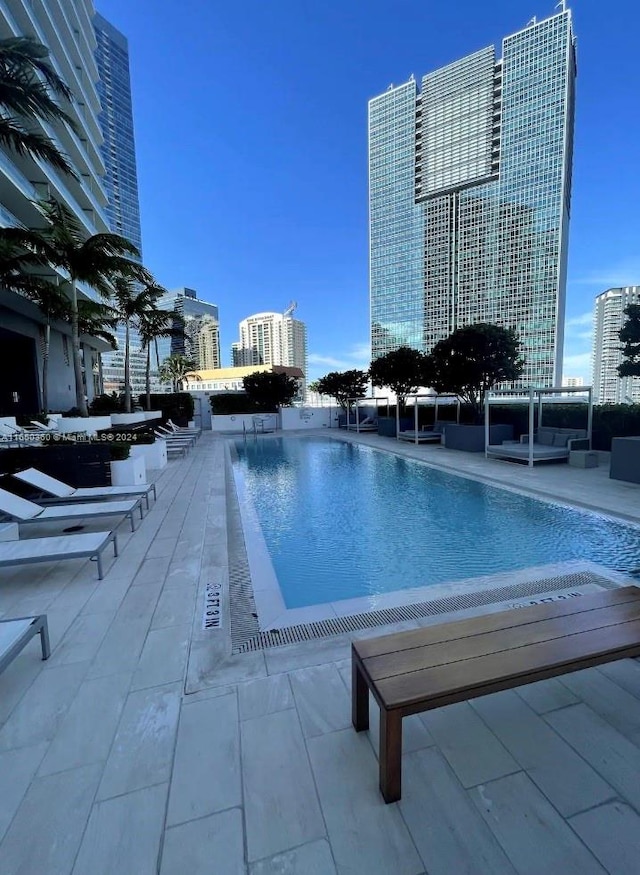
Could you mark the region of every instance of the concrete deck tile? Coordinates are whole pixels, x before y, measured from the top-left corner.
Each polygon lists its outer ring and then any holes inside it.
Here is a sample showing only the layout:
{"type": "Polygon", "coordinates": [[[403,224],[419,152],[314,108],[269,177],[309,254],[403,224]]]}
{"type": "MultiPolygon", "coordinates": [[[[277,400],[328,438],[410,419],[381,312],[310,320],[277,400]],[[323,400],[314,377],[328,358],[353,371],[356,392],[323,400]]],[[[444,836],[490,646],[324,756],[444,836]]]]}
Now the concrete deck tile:
{"type": "Polygon", "coordinates": [[[521,772],[479,786],[469,791],[473,800],[519,875],[539,875],[544,872],[565,875],[608,875],[553,807],[525,774],[521,772]]]}
{"type": "Polygon", "coordinates": [[[189,586],[180,587],[176,586],[169,587],[165,585],[158,602],[151,624],[151,630],[171,626],[177,626],[192,623],[196,592],[195,587],[189,586]]]}
{"type": "Polygon", "coordinates": [[[264,652],[256,652],[234,655],[224,655],[214,652],[210,641],[192,639],[187,672],[186,694],[200,691],[208,687],[218,687],[238,683],[267,676],[264,652]]]}
{"type": "Polygon", "coordinates": [[[243,767],[243,777],[247,849],[250,863],[325,836],[325,828],[296,710],[287,710],[244,721],[240,724],[243,767]]]}
{"type": "Polygon", "coordinates": [[[338,872],[348,872],[354,875],[418,875],[424,868],[397,805],[386,805],[379,791],[377,763],[366,737],[350,728],[309,739],[308,748],[329,837],[338,872]]]}
{"type": "Polygon", "coordinates": [[[582,840],[611,875],[637,875],[640,857],[640,815],[629,806],[619,801],[615,801],[575,816],[568,821],[582,840]]]}
{"type": "Polygon", "coordinates": [[[560,680],[553,678],[526,685],[517,688],[516,692],[536,713],[541,714],[577,703],[578,699],[560,680]]]}
{"type": "Polygon", "coordinates": [[[129,672],[86,681],[81,684],[77,695],[65,715],[41,765],[39,775],[45,775],[107,760],[132,679],[129,672]]]}
{"type": "Polygon", "coordinates": [[[303,732],[306,738],[349,727],[351,723],[351,702],[335,665],[329,664],[322,666],[314,666],[293,672],[289,675],[303,732]]]}
{"type": "Polygon", "coordinates": [[[599,666],[598,670],[611,680],[636,697],[640,699],[640,661],[633,659],[626,659],[599,666]]]}
{"type": "Polygon", "coordinates": [[[110,611],[76,616],[67,632],[53,652],[45,668],[50,668],[54,666],[92,660],[96,654],[107,631],[115,616],[115,611],[110,611]]]}
{"type": "Polygon", "coordinates": [[[244,720],[259,717],[282,710],[292,709],[295,705],[288,674],[275,675],[244,683],[238,685],[238,695],[240,719],[244,720]]]}
{"type": "Polygon", "coordinates": [[[351,642],[344,638],[336,638],[330,637],[300,644],[271,648],[264,651],[268,673],[275,674],[294,671],[306,667],[344,660],[350,656],[351,648],[351,642]]]}
{"type": "Polygon", "coordinates": [[[169,828],[165,832],[160,875],[233,875],[245,875],[242,813],[239,808],[235,808],[169,828]]]}
{"type": "Polygon", "coordinates": [[[562,681],[575,695],[626,737],[636,744],[640,744],[640,700],[596,669],[591,669],[564,676],[562,681]]]}
{"type": "Polygon", "coordinates": [[[180,626],[171,626],[149,631],[140,658],[138,665],[133,677],[132,689],[139,689],[166,684],[183,680],[186,668],[191,628],[190,624],[180,626]]]}
{"type": "Polygon", "coordinates": [[[496,737],[485,725],[467,702],[456,704],[426,712],[420,716],[460,781],[466,788],[518,771],[520,767],[496,737]]]}
{"type": "Polygon", "coordinates": [[[132,582],[134,586],[154,584],[159,581],[163,582],[166,576],[169,566],[170,561],[169,557],[160,557],[155,555],[155,542],[153,548],[153,556],[144,560],[141,564],[132,582]]]}
{"type": "Polygon", "coordinates": [[[3,875],[34,875],[38,873],[51,873],[57,875],[69,875],[87,822],[102,767],[93,765],[37,779],[31,785],[0,847],[0,861],[3,875]]]}
{"type": "Polygon", "coordinates": [[[586,705],[580,704],[545,715],[544,719],[615,789],[636,808],[640,808],[640,785],[637,779],[640,768],[640,749],[621,734],[586,705]]]}
{"type": "Polygon", "coordinates": [[[93,592],[79,613],[82,615],[96,613],[101,613],[118,610],[131,584],[130,580],[124,578],[113,580],[105,578],[93,592]]]}
{"type": "Polygon", "coordinates": [[[255,863],[250,866],[249,875],[303,875],[337,875],[330,847],[326,840],[318,840],[295,849],[255,863]]]}
{"type": "MultiPolygon", "coordinates": [[[[38,745],[10,750],[0,754],[0,772],[2,789],[0,793],[0,843],[5,834],[47,750],[47,742],[38,745]]],[[[0,861],[3,854],[0,848],[0,861]]]]}
{"type": "Polygon", "coordinates": [[[423,750],[403,756],[403,785],[400,809],[429,875],[477,875],[484,872],[493,875],[515,875],[515,870],[467,794],[438,750],[423,750]]]}
{"type": "Polygon", "coordinates": [[[173,770],[166,825],[173,825],[198,818],[242,804],[238,711],[236,695],[232,695],[182,705],[173,770]]]}
{"type": "Polygon", "coordinates": [[[521,766],[562,815],[566,817],[600,804],[616,795],[612,787],[557,734],[516,695],[515,691],[505,691],[500,693],[476,699],[472,702],[473,707],[521,766]]]}
{"type": "Polygon", "coordinates": [[[133,672],[137,667],[149,627],[150,618],[119,619],[117,616],[109,628],[88,670],[87,678],[96,678],[123,672],[133,672]]]}
{"type": "Polygon", "coordinates": [[[88,663],[75,663],[67,666],[61,666],[40,672],[0,731],[0,750],[34,745],[44,741],[49,741],[54,737],[63,718],[75,697],[87,671],[88,663]]]}
{"type": "Polygon", "coordinates": [[[96,803],[93,808],[73,871],[74,875],[156,875],[168,785],[162,784],[96,803]]]}
{"type": "Polygon", "coordinates": [[[133,692],[128,696],[112,747],[104,771],[98,794],[100,800],[168,781],[170,776],[180,707],[180,689],[178,684],[163,688],[159,687],[133,692]]]}

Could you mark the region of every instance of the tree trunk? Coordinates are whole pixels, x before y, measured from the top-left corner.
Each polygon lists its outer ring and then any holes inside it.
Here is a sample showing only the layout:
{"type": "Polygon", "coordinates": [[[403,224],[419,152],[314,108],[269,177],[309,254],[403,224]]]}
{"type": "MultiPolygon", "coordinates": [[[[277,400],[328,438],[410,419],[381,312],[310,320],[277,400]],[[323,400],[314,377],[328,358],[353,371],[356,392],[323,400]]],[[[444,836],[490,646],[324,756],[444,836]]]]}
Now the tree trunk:
{"type": "Polygon", "coordinates": [[[150,381],[151,359],[151,343],[149,340],[147,343],[146,375],[146,410],[150,411],[151,407],[150,394],[150,381]]]}
{"type": "Polygon", "coordinates": [[[77,292],[75,278],[72,278],[71,287],[71,314],[72,346],[73,362],[76,387],[76,406],[79,410],[81,416],[88,417],[88,410],[83,379],[81,351],[79,336],[77,292]]]}
{"type": "Polygon", "coordinates": [[[124,369],[125,393],[124,391],[125,405],[125,413],[131,413],[131,397],[130,374],[130,326],[129,319],[125,319],[125,346],[124,369]]]}
{"type": "Polygon", "coordinates": [[[50,322],[46,323],[45,331],[42,372],[42,412],[47,414],[48,410],[48,369],[49,361],[50,339],[50,322]]]}

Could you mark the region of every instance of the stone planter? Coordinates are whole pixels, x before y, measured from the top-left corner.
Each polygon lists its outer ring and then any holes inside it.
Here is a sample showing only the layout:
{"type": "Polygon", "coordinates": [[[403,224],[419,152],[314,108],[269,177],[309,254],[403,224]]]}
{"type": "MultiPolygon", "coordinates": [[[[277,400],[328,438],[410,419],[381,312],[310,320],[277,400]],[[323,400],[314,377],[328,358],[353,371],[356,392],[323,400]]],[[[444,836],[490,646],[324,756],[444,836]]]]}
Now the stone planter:
{"type": "Polygon", "coordinates": [[[141,456],[133,457],[123,460],[110,462],[112,486],[134,486],[146,484],[146,472],[145,459],[141,456]]]}
{"type": "MultiPolygon", "coordinates": [[[[469,452],[485,452],[485,425],[464,425],[453,423],[447,423],[444,432],[442,443],[448,449],[454,449],[469,452]]],[[[489,444],[501,444],[504,440],[513,440],[513,426],[496,424],[491,426],[489,432],[489,444]]]]}
{"type": "Polygon", "coordinates": [[[137,425],[146,421],[145,413],[139,412],[134,413],[117,413],[111,414],[111,423],[113,426],[132,425],[137,425]]]}
{"type": "Polygon", "coordinates": [[[162,410],[152,410],[150,411],[144,411],[144,420],[156,420],[162,418],[162,410]]]}
{"type": "Polygon", "coordinates": [[[149,470],[161,469],[167,466],[167,445],[165,440],[156,439],[153,444],[131,444],[130,457],[144,459],[146,469],[149,470]]]}
{"type": "Polygon", "coordinates": [[[61,417],[58,421],[58,431],[61,433],[86,433],[90,435],[95,435],[98,430],[107,429],[111,427],[111,416],[105,416],[75,417],[61,417]]]}

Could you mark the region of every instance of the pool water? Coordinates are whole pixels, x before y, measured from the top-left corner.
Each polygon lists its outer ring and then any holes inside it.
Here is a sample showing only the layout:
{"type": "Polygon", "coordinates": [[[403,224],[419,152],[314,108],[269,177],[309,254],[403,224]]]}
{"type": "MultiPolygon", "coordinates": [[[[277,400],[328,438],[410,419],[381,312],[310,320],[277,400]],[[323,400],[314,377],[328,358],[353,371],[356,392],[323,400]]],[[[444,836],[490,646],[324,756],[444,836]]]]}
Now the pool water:
{"type": "Polygon", "coordinates": [[[245,497],[253,502],[287,609],[389,592],[567,560],[585,559],[622,571],[634,571],[640,564],[640,530],[597,515],[548,503],[451,474],[389,453],[328,438],[307,437],[238,441],[236,466],[245,497]]]}

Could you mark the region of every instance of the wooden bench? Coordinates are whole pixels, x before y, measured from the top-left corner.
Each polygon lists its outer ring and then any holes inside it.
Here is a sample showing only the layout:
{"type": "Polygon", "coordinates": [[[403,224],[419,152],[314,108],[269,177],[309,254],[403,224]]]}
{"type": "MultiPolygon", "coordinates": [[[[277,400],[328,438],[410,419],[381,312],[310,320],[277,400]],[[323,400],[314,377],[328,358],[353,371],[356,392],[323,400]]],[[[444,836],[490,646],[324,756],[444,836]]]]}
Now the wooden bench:
{"type": "Polygon", "coordinates": [[[627,657],[640,657],[640,587],[628,586],[608,591],[568,598],[550,603],[505,611],[356,642],[352,646],[352,721],[357,732],[369,728],[369,689],[380,707],[379,769],[381,792],[387,804],[401,799],[402,717],[627,657]]]}

